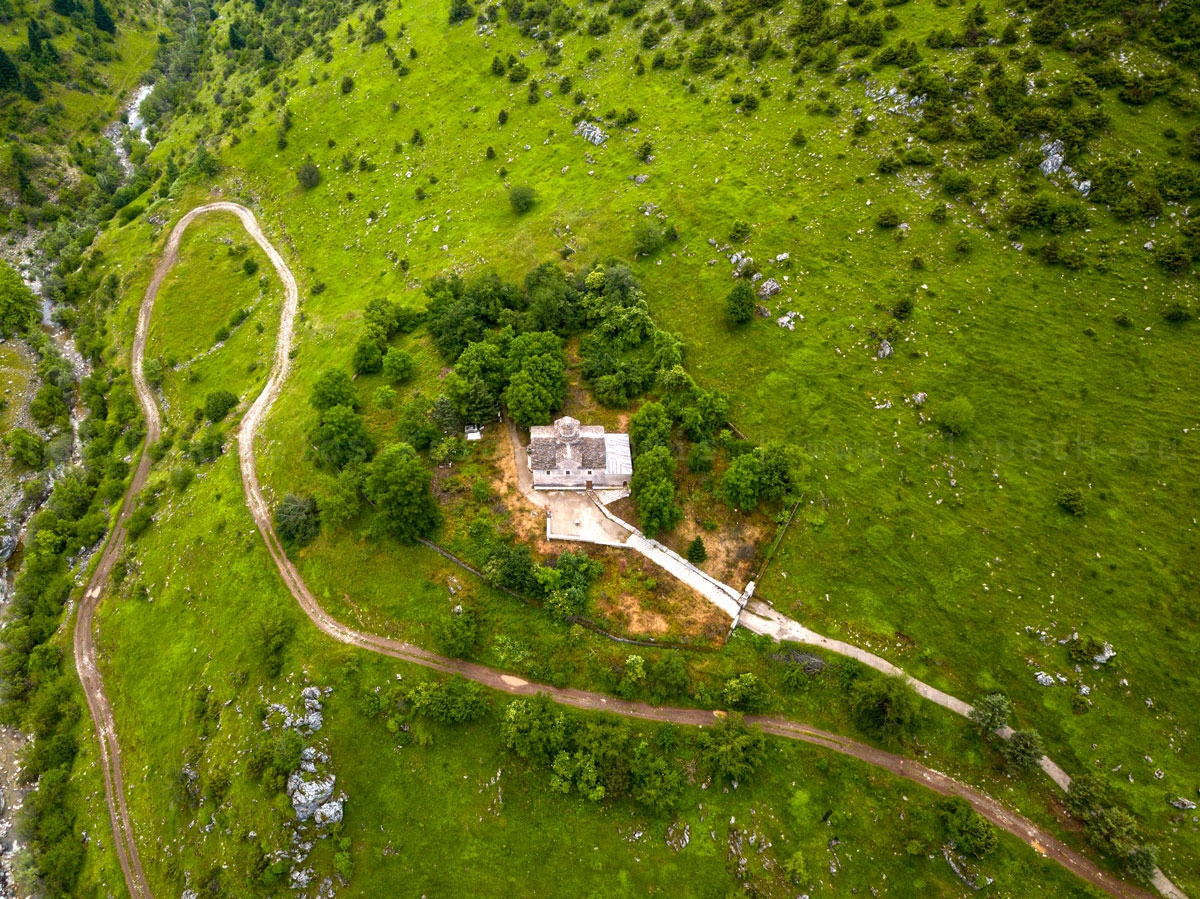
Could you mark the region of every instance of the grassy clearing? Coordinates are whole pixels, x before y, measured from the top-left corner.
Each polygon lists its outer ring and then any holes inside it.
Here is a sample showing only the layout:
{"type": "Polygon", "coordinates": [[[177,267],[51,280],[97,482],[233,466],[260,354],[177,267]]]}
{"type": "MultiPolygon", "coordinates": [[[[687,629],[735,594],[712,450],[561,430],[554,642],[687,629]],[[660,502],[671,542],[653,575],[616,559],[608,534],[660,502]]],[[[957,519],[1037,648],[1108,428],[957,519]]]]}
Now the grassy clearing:
{"type": "Polygon", "coordinates": [[[228,390],[240,397],[249,395],[264,383],[272,361],[283,290],[265,254],[248,239],[239,221],[231,215],[214,214],[191,225],[181,241],[179,261],[164,281],[155,304],[146,355],[157,362],[163,375],[161,389],[170,422],[177,426],[187,421],[195,409],[203,406],[206,393],[219,389],[228,390]]]}

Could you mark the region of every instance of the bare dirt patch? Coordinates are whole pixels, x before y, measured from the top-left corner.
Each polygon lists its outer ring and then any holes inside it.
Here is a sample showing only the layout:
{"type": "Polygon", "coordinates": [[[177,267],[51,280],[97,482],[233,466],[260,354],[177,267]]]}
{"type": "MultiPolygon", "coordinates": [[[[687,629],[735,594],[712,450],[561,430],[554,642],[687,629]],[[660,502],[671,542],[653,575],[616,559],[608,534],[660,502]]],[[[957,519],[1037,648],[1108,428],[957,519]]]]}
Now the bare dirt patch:
{"type": "Polygon", "coordinates": [[[650,636],[697,642],[723,641],[729,629],[728,617],[706,600],[651,562],[629,551],[617,549],[605,549],[592,554],[605,565],[605,573],[594,589],[594,611],[615,629],[632,636],[650,636]]]}

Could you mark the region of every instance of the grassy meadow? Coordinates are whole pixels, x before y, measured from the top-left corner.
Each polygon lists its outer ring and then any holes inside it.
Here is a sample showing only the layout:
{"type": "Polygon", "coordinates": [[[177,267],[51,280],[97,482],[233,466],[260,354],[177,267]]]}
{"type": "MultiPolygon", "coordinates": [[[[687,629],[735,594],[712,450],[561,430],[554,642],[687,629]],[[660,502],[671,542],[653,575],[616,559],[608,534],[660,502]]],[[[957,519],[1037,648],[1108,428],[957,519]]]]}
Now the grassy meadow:
{"type": "MultiPolygon", "coordinates": [[[[1200,765],[1191,660],[1199,649],[1197,592],[1195,323],[1164,320],[1171,302],[1195,308],[1196,277],[1163,273],[1144,244],[1169,239],[1183,212],[1170,203],[1157,221],[1124,223],[1093,203],[1087,228],[1058,239],[1084,256],[1082,269],[1049,264],[1027,252],[1049,236],[1007,226],[1001,208],[1022,195],[1013,154],[982,161],[954,142],[934,148],[948,168],[969,171],[979,190],[951,196],[918,164],[886,177],[875,171],[879,158],[911,145],[913,120],[887,92],[902,76],[893,66],[843,81],[841,73],[791,72],[789,59],[736,60],[722,79],[636,65],[636,30],[617,16],[607,36],[568,35],[557,67],[511,26],[447,25],[445,3],[389,8],[381,23],[409,73],[398,77],[381,43],[365,47],[338,29],[331,63],[305,53],[284,78],[292,126],[279,141],[283,102],[243,70],[200,90],[198,111],[176,121],[152,157],[187,152],[217,131],[218,105],[246,98],[245,120],[220,144],[223,195],[252,204],[300,277],[303,299],[291,379],[262,435],[259,466],[269,495],[310,491],[327,482],[308,452],[310,384],[325,366],[348,367],[366,301],[380,295],[423,307],[422,285],[437,274],[493,268],[510,280],[570,248],[565,268],[633,255],[635,229],[649,222],[675,226],[681,239],[633,263],[660,326],[685,335],[685,366],[702,385],[730,393],[733,423],[753,441],[788,440],[807,451],[805,501],[759,586],[759,595],[816,630],[865,646],[964,700],[1002,689],[1068,772],[1108,771],[1158,847],[1161,866],[1189,893],[1200,889],[1200,830],[1166,800],[1195,794],[1200,765]],[[731,268],[723,248],[737,220],[752,226],[744,249],[784,288],[766,303],[771,316],[732,331],[723,315],[731,268]],[[597,147],[572,134],[577,90],[592,114],[635,109],[639,118],[597,147]],[[1065,642],[1074,632],[1112,645],[1118,655],[1102,667],[1072,660],[1065,642]],[[488,70],[509,54],[525,54],[540,96],[488,70]],[[937,424],[953,399],[969,399],[974,419],[954,438],[937,424]],[[524,217],[513,214],[506,189],[531,184],[538,202],[524,217]],[[1088,513],[1073,517],[1056,503],[1063,487],[1083,490],[1088,513]],[[294,173],[309,158],[321,169],[321,184],[304,191],[294,173]],[[738,111],[729,94],[753,89],[763,98],[755,112],[738,111]],[[877,226],[882,208],[894,208],[907,228],[877,226]],[[1036,672],[1064,676],[1058,687],[1039,687],[1036,672]],[[773,320],[788,310],[802,315],[788,331],[773,320]],[[892,314],[902,299],[913,303],[907,319],[892,314]],[[861,135],[853,123],[870,114],[876,121],[861,135]],[[650,139],[653,161],[637,157],[650,139]]],[[[432,647],[431,627],[449,604],[448,577],[468,578],[430,551],[395,546],[353,521],[297,554],[302,574],[338,617],[432,647]]],[[[554,627],[536,612],[477,583],[465,587],[486,614],[481,660],[530,675],[602,686],[626,651],[599,637],[554,627]]],[[[152,338],[182,361],[208,349],[215,327],[258,295],[215,239],[223,224],[198,222],[175,285],[164,289],[152,338]]],[[[238,554],[251,590],[231,583],[223,595],[281,595],[249,524],[229,457],[192,489],[219,489],[227,530],[173,531],[187,522],[163,515],[141,545],[148,584],[165,585],[168,540],[238,554]]],[[[1101,105],[1113,124],[1088,147],[1092,159],[1137,149],[1148,166],[1170,162],[1196,116],[1163,99],[1133,107],[1105,92],[1101,105]]],[[[272,338],[274,285],[194,386],[168,374],[167,399],[191,409],[213,385],[250,392],[260,381],[272,338]]],[[[499,751],[479,735],[438,734],[429,758],[393,774],[368,822],[392,822],[427,769],[438,783],[487,781],[499,751]]],[[[499,849],[512,863],[465,862],[490,883],[536,855],[530,835],[551,820],[578,821],[580,843],[554,865],[581,877],[571,895],[599,889],[599,875],[570,860],[599,822],[538,800],[506,843],[493,832],[470,844],[483,860],[499,849]]],[[[101,237],[106,254],[122,264],[124,295],[112,329],[126,343],[161,232],[142,219],[101,237]]],[[[418,840],[451,834],[448,822],[425,820],[410,856],[385,854],[386,842],[361,843],[355,885],[394,883],[403,857],[435,889],[447,858],[418,840]]],[[[110,668],[125,685],[113,700],[130,733],[144,727],[145,764],[178,764],[150,751],[183,723],[138,715],[169,682],[137,687],[147,657],[110,668]]],[[[1003,791],[1004,774],[962,732],[930,710],[927,739],[940,765],[1003,791]]],[[[924,49],[926,32],[959,23],[963,9],[915,1],[891,10],[929,62],[966,69],[973,51],[924,49]]],[[[414,354],[419,370],[396,399],[438,395],[445,365],[420,332],[394,341],[414,354]]],[[[714,679],[765,663],[767,650],[739,639],[695,667],[714,679]]],[[[848,716],[820,691],[809,697],[776,696],[780,709],[845,729],[848,716]]],[[[113,651],[134,653],[152,605],[120,604],[103,626],[134,619],[113,651]]],[[[391,440],[396,412],[373,405],[379,375],[356,383],[371,430],[391,440]]],[[[345,749],[348,781],[369,784],[368,744],[385,751],[367,726],[345,749]]],[[[209,644],[199,623],[172,683],[193,682],[209,644]]],[[[1016,51],[1036,50],[1049,81],[1074,70],[1067,53],[1021,41],[1016,51]]],[[[183,822],[159,794],[138,810],[153,831],[183,822]]],[[[212,607],[210,613],[208,641],[237,640],[239,615],[212,607]]],[[[1017,783],[1017,803],[1027,814],[1050,817],[1048,792],[1017,783]]],[[[904,889],[922,879],[956,890],[892,849],[904,889]]],[[[157,207],[174,218],[206,195],[195,187],[157,207]]],[[[329,739],[354,732],[349,709],[333,704],[329,739]]],[[[328,649],[298,637],[311,650],[313,678],[327,675],[328,649]]],[[[665,882],[625,860],[631,890],[665,882]]],[[[854,774],[842,794],[864,803],[865,778],[854,774]]],[[[1065,198],[1073,189],[1059,176],[1036,183],[1065,198]]],[[[786,17],[768,12],[757,28],[782,33],[786,17]]],[[[1009,18],[1000,3],[982,4],[994,23],[1009,18]]],[[[870,856],[880,866],[893,856],[879,843],[870,856]]],[[[1130,65],[1153,64],[1139,49],[1130,65]]]]}

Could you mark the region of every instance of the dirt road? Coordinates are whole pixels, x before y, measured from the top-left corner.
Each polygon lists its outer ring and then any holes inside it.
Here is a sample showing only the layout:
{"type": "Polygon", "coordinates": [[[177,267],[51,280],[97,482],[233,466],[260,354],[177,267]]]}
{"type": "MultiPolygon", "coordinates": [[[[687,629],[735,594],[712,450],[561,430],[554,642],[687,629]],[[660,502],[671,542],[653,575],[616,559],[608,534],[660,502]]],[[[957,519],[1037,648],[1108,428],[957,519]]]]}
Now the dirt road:
{"type": "MultiPolygon", "coordinates": [[[[332,618],[317,601],[282,548],[260,488],[253,449],[255,435],[280,390],[290,368],[289,352],[299,299],[295,280],[285,261],[263,235],[250,209],[225,201],[199,207],[186,214],[174,228],[143,300],[133,347],[133,380],[147,423],[147,446],[158,439],[161,425],[158,409],[141,370],[152,306],[164,276],[177,259],[180,237],[188,225],[201,214],[221,211],[235,214],[268,256],[286,288],[274,365],[265,388],[246,413],[238,432],[239,462],[248,508],[287,587],[313,623],[327,635],[340,642],[442,672],[461,675],[493,689],[516,695],[546,694],[559,703],[581,709],[602,711],[638,719],[704,727],[714,722],[713,712],[634,703],[592,692],[540,685],[473,663],[444,658],[419,647],[353,629],[332,618]]],[[[150,469],[150,457],[143,452],[112,534],[80,604],[74,638],[76,661],[100,743],[107,798],[119,857],[131,895],[138,899],[152,896],[143,874],[125,796],[120,751],[112,713],[96,663],[92,627],[95,608],[126,539],[126,522],[150,469]]],[[[749,718],[769,734],[812,744],[863,761],[945,795],[960,795],[987,819],[1098,888],[1119,899],[1148,899],[1152,894],[1112,877],[1023,817],[976,790],[915,761],[793,721],[768,717],[749,718]]]]}

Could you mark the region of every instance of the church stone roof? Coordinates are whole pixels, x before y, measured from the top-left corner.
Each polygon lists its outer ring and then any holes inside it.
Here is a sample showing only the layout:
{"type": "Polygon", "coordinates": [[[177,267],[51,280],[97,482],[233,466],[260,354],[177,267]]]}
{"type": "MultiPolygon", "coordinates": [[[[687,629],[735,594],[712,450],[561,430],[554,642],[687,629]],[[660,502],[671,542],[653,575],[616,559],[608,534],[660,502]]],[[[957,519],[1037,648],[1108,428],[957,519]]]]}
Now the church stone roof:
{"type": "Polygon", "coordinates": [[[531,468],[537,470],[571,471],[580,469],[605,471],[608,459],[608,444],[605,437],[622,437],[626,435],[606,435],[603,426],[585,425],[570,417],[563,417],[550,426],[531,426],[529,451],[531,468]]]}

